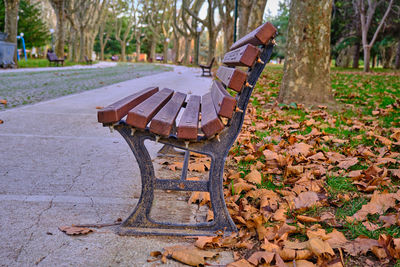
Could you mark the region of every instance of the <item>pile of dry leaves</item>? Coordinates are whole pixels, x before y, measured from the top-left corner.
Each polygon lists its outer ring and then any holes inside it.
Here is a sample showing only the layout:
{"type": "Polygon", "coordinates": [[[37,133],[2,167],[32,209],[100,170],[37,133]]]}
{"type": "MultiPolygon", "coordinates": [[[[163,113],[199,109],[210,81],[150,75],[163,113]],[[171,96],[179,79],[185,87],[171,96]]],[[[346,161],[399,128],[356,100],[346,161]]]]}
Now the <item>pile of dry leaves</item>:
{"type": "MultiPolygon", "coordinates": [[[[227,266],[341,266],[357,264],[365,266],[392,264],[400,258],[400,219],[398,214],[400,207],[400,189],[397,182],[400,178],[400,128],[392,127],[388,129],[380,127],[379,122],[370,116],[347,118],[339,127],[337,123],[338,115],[334,116],[322,106],[310,110],[300,105],[293,107],[275,105],[267,108],[263,106],[271,100],[269,93],[265,92],[253,94],[259,108],[254,105],[249,106],[241,133],[231,151],[226,163],[225,183],[225,200],[232,218],[239,228],[239,232],[228,237],[218,235],[210,237],[197,237],[193,247],[179,247],[165,248],[165,253],[158,252],[151,255],[160,258],[165,263],[167,256],[190,265],[197,266],[205,263],[205,258],[213,257],[217,254],[207,250],[218,248],[233,250],[235,261],[227,266]],[[350,215],[338,216],[342,208],[357,199],[365,201],[350,215]],[[347,138],[341,138],[325,129],[337,127],[355,133],[347,138]],[[338,178],[346,182],[351,188],[347,190],[328,185],[328,179],[333,184],[338,178]],[[351,229],[363,229],[375,234],[376,239],[359,234],[351,229]],[[393,229],[392,234],[384,229],[393,229]]],[[[188,202],[210,205],[208,197],[195,192],[188,202]]],[[[378,115],[400,107],[400,100],[397,104],[373,111],[372,115],[378,115]]],[[[193,170],[202,171],[204,163],[200,160],[193,170]]],[[[182,163],[175,163],[169,168],[180,169],[182,163]]]]}

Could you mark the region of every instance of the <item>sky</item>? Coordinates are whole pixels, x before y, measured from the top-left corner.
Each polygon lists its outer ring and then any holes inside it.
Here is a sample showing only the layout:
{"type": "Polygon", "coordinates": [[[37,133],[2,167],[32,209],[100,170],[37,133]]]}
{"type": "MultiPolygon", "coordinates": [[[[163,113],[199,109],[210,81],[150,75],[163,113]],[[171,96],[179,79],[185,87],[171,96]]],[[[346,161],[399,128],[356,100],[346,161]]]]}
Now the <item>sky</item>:
{"type": "Polygon", "coordinates": [[[277,12],[279,8],[279,4],[280,0],[268,0],[266,6],[265,13],[267,14],[268,12],[273,16],[277,15],[277,12]]]}

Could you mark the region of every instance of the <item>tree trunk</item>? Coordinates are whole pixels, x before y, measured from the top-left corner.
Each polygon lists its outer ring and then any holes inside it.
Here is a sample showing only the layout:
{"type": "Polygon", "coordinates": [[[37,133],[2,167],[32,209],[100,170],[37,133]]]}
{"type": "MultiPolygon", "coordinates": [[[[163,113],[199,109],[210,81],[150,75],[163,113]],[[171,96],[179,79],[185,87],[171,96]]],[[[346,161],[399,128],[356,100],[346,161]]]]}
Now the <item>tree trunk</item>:
{"type": "Polygon", "coordinates": [[[120,61],[125,62],[126,60],[126,43],[124,42],[120,42],[121,48],[121,57],[120,61]]]}
{"type": "Polygon", "coordinates": [[[249,32],[255,29],[260,25],[262,24],[263,20],[264,12],[267,2],[267,0],[255,0],[253,4],[251,9],[251,13],[248,28],[248,32],[249,32]]]}
{"type": "Polygon", "coordinates": [[[136,61],[139,62],[140,60],[141,47],[140,36],[138,36],[140,37],[135,40],[137,40],[136,43],[136,61]]]}
{"type": "Polygon", "coordinates": [[[55,52],[59,58],[64,58],[65,35],[65,0],[51,0],[50,2],[55,12],[57,20],[56,33],[56,41],[55,52]]]}
{"type": "Polygon", "coordinates": [[[215,50],[217,41],[216,42],[217,36],[213,31],[212,33],[210,30],[209,37],[208,56],[208,60],[207,64],[210,63],[215,54],[215,50]]]}
{"type": "Polygon", "coordinates": [[[370,57],[371,47],[368,45],[364,45],[363,49],[364,53],[364,69],[363,67],[364,72],[369,72],[370,70],[370,57]]]}
{"type": "Polygon", "coordinates": [[[344,68],[348,68],[351,60],[351,56],[350,54],[352,49],[353,48],[349,46],[343,49],[338,53],[338,58],[337,56],[335,63],[336,61],[336,66],[344,68]]]}
{"type": "Polygon", "coordinates": [[[396,55],[395,64],[395,69],[400,69],[400,40],[398,43],[396,55]]]}
{"type": "Polygon", "coordinates": [[[85,45],[85,37],[84,30],[82,27],[80,30],[80,43],[79,41],[80,48],[79,57],[79,61],[82,62],[84,61],[85,45]]]}
{"type": "Polygon", "coordinates": [[[184,62],[187,66],[190,62],[189,62],[190,60],[190,51],[192,39],[191,38],[187,38],[185,41],[185,51],[184,58],[184,62]]]}
{"type": "Polygon", "coordinates": [[[168,46],[170,44],[166,41],[164,41],[163,48],[163,61],[164,63],[168,63],[168,46]]]}
{"type": "Polygon", "coordinates": [[[302,103],[307,105],[326,104],[334,102],[331,86],[330,77],[330,31],[332,4],[332,0],[322,1],[316,0],[310,1],[296,0],[292,0],[290,4],[290,14],[288,26],[288,32],[284,70],[284,74],[278,100],[284,103],[302,103]]]}
{"type": "Polygon", "coordinates": [[[179,53],[180,49],[180,44],[179,39],[175,34],[174,41],[174,46],[175,54],[175,58],[174,62],[177,63],[180,59],[180,51],[179,53]]]}
{"type": "Polygon", "coordinates": [[[357,69],[359,68],[359,62],[360,52],[360,48],[361,44],[359,40],[354,47],[353,54],[353,59],[352,68],[357,69]]]}
{"type": "MultiPolygon", "coordinates": [[[[4,0],[5,8],[5,31],[8,35],[6,41],[17,44],[18,26],[18,20],[19,0],[4,0]]],[[[17,59],[17,46],[14,52],[14,60],[15,64],[18,64],[17,59]]]]}
{"type": "Polygon", "coordinates": [[[150,55],[150,57],[153,61],[154,63],[155,59],[156,49],[157,43],[157,39],[155,35],[153,34],[151,42],[150,55]]]}
{"type": "Polygon", "coordinates": [[[225,21],[223,26],[224,36],[224,53],[228,52],[230,48],[230,47],[233,43],[233,34],[234,22],[233,17],[230,21],[226,22],[225,21]]]}
{"type": "Polygon", "coordinates": [[[251,7],[253,2],[253,0],[240,0],[239,17],[239,39],[244,36],[248,33],[248,29],[249,19],[251,11],[251,7]]]}

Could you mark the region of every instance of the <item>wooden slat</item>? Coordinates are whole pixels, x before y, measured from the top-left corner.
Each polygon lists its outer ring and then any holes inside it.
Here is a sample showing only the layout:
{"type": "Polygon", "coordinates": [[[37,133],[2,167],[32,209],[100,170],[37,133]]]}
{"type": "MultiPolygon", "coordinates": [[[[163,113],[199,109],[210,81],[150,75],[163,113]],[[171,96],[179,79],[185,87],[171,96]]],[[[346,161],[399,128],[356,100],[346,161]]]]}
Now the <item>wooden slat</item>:
{"type": "Polygon", "coordinates": [[[276,32],[276,28],[269,22],[266,22],[248,34],[237,41],[231,46],[230,50],[232,50],[247,44],[251,44],[256,46],[264,44],[267,44],[271,38],[275,36],[276,32]]]}
{"type": "Polygon", "coordinates": [[[150,87],[124,98],[98,111],[98,122],[103,123],[113,123],[117,122],[129,112],[133,108],[145,100],[158,91],[158,87],[150,87]]]}
{"type": "Polygon", "coordinates": [[[201,111],[201,128],[207,138],[208,138],[220,132],[224,127],[215,110],[214,105],[212,99],[211,93],[210,92],[202,96],[201,111]]]}
{"type": "Polygon", "coordinates": [[[192,95],[187,102],[187,104],[179,123],[177,129],[177,137],[180,139],[191,139],[189,140],[197,139],[198,131],[199,114],[201,97],[196,95],[192,95]]]}
{"type": "Polygon", "coordinates": [[[213,83],[211,89],[211,94],[215,109],[218,115],[223,117],[232,118],[233,112],[235,108],[236,104],[236,100],[226,91],[221,82],[217,81],[213,81],[213,83]]]}
{"type": "Polygon", "coordinates": [[[174,124],[176,118],[186,98],[186,94],[178,92],[175,92],[173,96],[163,108],[155,115],[150,124],[150,131],[156,134],[164,136],[169,136],[169,135],[174,124]]]}
{"type": "Polygon", "coordinates": [[[217,72],[217,76],[227,87],[236,91],[236,92],[240,92],[247,78],[247,74],[241,70],[224,66],[220,66],[217,72]]]}
{"type": "Polygon", "coordinates": [[[127,118],[126,123],[140,129],[144,129],[148,123],[153,117],[169,100],[173,94],[173,90],[165,88],[150,97],[138,105],[129,112],[127,118]]]}
{"type": "Polygon", "coordinates": [[[226,65],[233,66],[244,66],[251,67],[256,60],[260,52],[260,50],[254,46],[250,44],[243,46],[235,50],[233,50],[225,54],[223,61],[226,65]]]}

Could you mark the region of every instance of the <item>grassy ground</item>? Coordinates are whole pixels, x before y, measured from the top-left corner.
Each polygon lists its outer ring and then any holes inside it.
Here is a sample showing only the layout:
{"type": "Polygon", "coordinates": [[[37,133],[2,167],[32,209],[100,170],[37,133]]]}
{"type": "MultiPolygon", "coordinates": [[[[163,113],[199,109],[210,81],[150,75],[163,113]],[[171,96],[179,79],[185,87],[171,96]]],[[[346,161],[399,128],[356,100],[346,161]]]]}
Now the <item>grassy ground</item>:
{"type": "MultiPolygon", "coordinates": [[[[22,57],[20,61],[18,61],[18,68],[33,68],[46,67],[50,67],[49,61],[46,59],[28,59],[26,62],[22,57]]],[[[64,65],[65,66],[83,65],[87,65],[86,64],[68,61],[69,60],[65,60],[64,65]]],[[[54,65],[52,62],[51,66],[53,67],[54,65]]]]}
{"type": "Polygon", "coordinates": [[[0,73],[0,99],[5,99],[9,103],[6,105],[0,105],[0,110],[17,106],[34,103],[66,95],[93,89],[116,83],[169,70],[171,68],[149,64],[119,64],[115,67],[103,68],[71,69],[67,70],[62,69],[54,71],[26,72],[18,72],[0,73]]]}
{"type": "MultiPolygon", "coordinates": [[[[295,103],[288,105],[278,105],[275,101],[278,94],[283,72],[281,66],[271,66],[266,68],[255,89],[244,125],[239,140],[233,147],[227,162],[229,172],[226,183],[226,198],[228,205],[238,205],[243,208],[242,212],[231,212],[234,218],[252,209],[259,210],[263,216],[263,226],[268,230],[270,226],[281,227],[282,221],[298,229],[287,240],[296,241],[307,241],[310,237],[308,229],[316,227],[325,233],[330,233],[335,229],[343,233],[349,244],[362,235],[370,239],[400,238],[400,223],[385,224],[385,216],[397,216],[399,208],[397,200],[391,205],[385,200],[387,207],[383,208],[374,199],[374,193],[377,197],[393,195],[400,189],[400,101],[400,73],[383,71],[366,75],[348,70],[333,69],[331,77],[333,91],[340,110],[332,112],[322,107],[313,111],[295,103]],[[254,191],[263,189],[272,190],[279,193],[275,204],[268,206],[269,211],[277,212],[277,207],[282,207],[285,211],[281,218],[274,218],[273,213],[263,211],[263,207],[259,199],[248,196],[257,195],[254,191]],[[316,193],[319,201],[310,202],[299,208],[292,204],[301,199],[302,193],[316,193]],[[252,184],[251,180],[259,174],[262,178],[260,184],[252,184]],[[328,214],[334,215],[331,221],[320,219],[328,214]],[[256,186],[256,188],[242,187],[243,182],[256,186]],[[362,219],[360,209],[367,210],[368,214],[362,219]],[[298,144],[299,154],[292,154],[298,144]],[[369,207],[376,206],[376,211],[369,207]]],[[[365,266],[370,260],[381,266],[392,266],[395,262],[392,255],[386,255],[386,260],[376,256],[382,256],[375,250],[374,254],[368,249],[359,257],[348,248],[344,253],[347,266],[365,266]]],[[[241,229],[252,231],[251,224],[243,225],[243,221],[235,220],[241,229]]],[[[255,222],[257,236],[265,236],[255,222]]]]}

